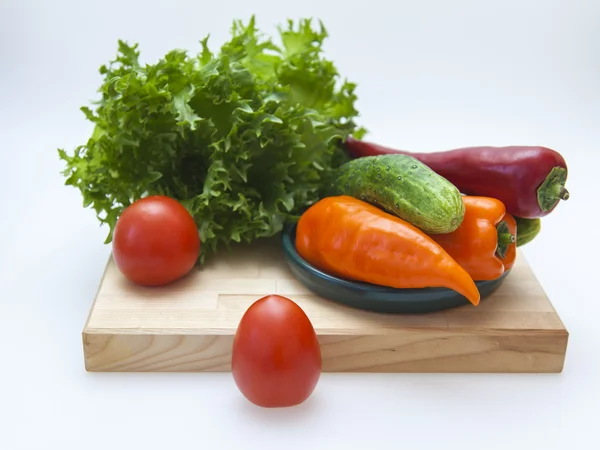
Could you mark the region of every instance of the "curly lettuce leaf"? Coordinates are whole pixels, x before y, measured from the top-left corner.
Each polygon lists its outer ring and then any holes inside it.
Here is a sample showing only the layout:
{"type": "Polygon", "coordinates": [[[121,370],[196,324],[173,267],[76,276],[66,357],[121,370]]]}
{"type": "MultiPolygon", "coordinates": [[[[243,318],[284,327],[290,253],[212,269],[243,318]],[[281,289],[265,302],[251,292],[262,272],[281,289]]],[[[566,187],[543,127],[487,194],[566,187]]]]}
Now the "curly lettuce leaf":
{"type": "Polygon", "coordinates": [[[66,162],[65,183],[81,190],[84,206],[93,208],[100,222],[110,227],[106,242],[111,242],[114,226],[124,208],[144,196],[158,194],[171,196],[181,201],[195,218],[202,243],[200,262],[208,255],[235,242],[249,242],[278,233],[288,219],[296,216],[320,198],[321,188],[336,167],[346,160],[339,143],[350,134],[361,136],[364,131],[353,122],[357,118],[355,84],[341,79],[333,63],[322,56],[322,47],[327,34],[322,24],[315,31],[309,18],[296,24],[290,20],[285,28],[279,28],[281,43],[277,45],[260,34],[253,17],[246,26],[239,20],[233,23],[231,39],[215,54],[208,48],[208,37],[201,41],[202,50],[194,57],[181,50],[173,50],[154,64],[140,64],[138,46],[119,41],[116,59],[99,69],[104,78],[99,91],[101,96],[94,109],[81,107],[85,117],[96,125],[92,136],[71,155],[59,148],[59,157],[66,162]]]}

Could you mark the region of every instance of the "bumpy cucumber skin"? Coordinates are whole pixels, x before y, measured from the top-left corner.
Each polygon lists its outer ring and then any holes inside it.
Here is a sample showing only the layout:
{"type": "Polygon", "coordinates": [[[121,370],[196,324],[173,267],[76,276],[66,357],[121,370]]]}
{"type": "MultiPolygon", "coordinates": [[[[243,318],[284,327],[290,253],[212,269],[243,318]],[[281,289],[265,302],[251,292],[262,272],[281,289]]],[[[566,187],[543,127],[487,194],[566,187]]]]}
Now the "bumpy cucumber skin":
{"type": "Polygon", "coordinates": [[[391,154],[365,157],[349,161],[337,169],[336,176],[327,195],[348,195],[365,201],[405,220],[428,234],[443,234],[455,231],[461,224],[464,218],[465,208],[460,191],[452,184],[412,156],[391,154]]]}

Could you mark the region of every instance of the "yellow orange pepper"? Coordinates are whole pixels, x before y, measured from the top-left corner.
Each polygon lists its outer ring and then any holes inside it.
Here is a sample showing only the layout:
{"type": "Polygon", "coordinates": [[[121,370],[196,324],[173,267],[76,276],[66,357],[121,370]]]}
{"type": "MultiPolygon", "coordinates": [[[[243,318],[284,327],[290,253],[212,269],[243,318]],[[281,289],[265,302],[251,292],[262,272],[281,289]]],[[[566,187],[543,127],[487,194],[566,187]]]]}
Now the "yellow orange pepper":
{"type": "Polygon", "coordinates": [[[471,196],[463,196],[463,201],[465,205],[465,215],[463,221],[457,230],[449,234],[430,235],[439,244],[464,268],[475,281],[496,279],[513,266],[516,258],[516,245],[517,225],[514,217],[506,212],[505,206],[501,201],[491,197],[471,196]]]}
{"type": "Polygon", "coordinates": [[[334,276],[397,288],[411,288],[444,287],[452,289],[466,297],[472,304],[477,305],[480,300],[480,294],[473,280],[461,266],[429,236],[411,224],[368,203],[349,196],[334,196],[324,198],[309,208],[301,217],[297,225],[296,248],[299,254],[312,265],[334,276]]]}

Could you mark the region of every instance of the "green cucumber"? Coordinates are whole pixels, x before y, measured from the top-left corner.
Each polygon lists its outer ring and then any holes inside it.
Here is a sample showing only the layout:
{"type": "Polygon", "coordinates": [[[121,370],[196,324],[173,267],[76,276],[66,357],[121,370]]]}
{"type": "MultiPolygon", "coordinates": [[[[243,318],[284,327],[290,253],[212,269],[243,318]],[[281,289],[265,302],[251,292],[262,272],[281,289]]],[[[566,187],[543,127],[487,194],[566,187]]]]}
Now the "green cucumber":
{"type": "Polygon", "coordinates": [[[460,191],[454,185],[421,162],[409,155],[388,154],[356,158],[338,167],[328,192],[328,196],[345,195],[360,199],[404,220],[428,234],[445,234],[456,230],[464,220],[465,208],[460,191]]]}
{"type": "Polygon", "coordinates": [[[517,247],[520,247],[530,242],[540,233],[541,229],[541,222],[540,218],[528,219],[521,218],[514,216],[517,226],[517,247]]]}

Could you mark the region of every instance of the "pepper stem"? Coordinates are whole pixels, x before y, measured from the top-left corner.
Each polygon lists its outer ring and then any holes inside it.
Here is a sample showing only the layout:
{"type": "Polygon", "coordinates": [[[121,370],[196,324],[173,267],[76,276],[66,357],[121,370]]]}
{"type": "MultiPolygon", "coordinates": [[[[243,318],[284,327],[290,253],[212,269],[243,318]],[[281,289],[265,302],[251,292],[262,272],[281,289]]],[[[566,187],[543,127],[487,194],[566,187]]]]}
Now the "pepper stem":
{"type": "Polygon", "coordinates": [[[542,211],[547,212],[553,209],[561,199],[565,201],[571,197],[568,191],[564,186],[566,182],[568,173],[566,168],[556,166],[553,168],[538,189],[537,193],[538,203],[542,211]]]}
{"type": "Polygon", "coordinates": [[[561,186],[561,188],[559,192],[559,197],[561,200],[565,200],[565,201],[569,199],[570,195],[569,191],[563,186],[561,186]]]}
{"type": "Polygon", "coordinates": [[[498,243],[496,252],[501,259],[504,259],[508,250],[509,246],[516,242],[516,237],[510,231],[508,225],[505,221],[502,221],[496,226],[498,238],[497,241],[498,243]]]}

